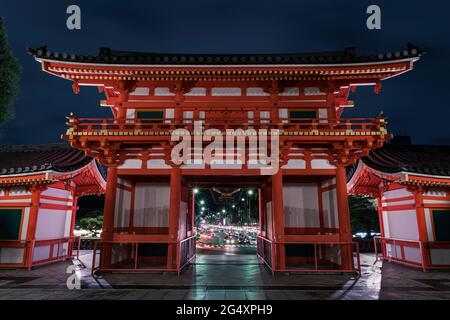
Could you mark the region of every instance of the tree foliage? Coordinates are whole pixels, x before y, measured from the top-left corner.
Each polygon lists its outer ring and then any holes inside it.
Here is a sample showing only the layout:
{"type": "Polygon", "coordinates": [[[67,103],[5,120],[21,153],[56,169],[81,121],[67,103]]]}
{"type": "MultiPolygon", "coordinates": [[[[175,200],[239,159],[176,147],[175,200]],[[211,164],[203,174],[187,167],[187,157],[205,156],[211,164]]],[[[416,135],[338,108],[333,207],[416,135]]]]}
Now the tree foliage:
{"type": "Polygon", "coordinates": [[[365,232],[370,236],[370,232],[379,232],[379,224],[376,203],[374,199],[369,197],[361,196],[348,196],[349,203],[351,226],[353,233],[360,232],[365,232]]]}
{"type": "Polygon", "coordinates": [[[96,231],[100,230],[102,228],[103,222],[103,217],[101,213],[97,213],[89,216],[84,217],[80,219],[77,225],[77,227],[90,232],[90,236],[96,236],[96,231]]]}
{"type": "Polygon", "coordinates": [[[19,92],[21,68],[10,47],[6,34],[3,18],[0,16],[0,125],[13,117],[13,110],[12,105],[13,101],[19,92]]]}

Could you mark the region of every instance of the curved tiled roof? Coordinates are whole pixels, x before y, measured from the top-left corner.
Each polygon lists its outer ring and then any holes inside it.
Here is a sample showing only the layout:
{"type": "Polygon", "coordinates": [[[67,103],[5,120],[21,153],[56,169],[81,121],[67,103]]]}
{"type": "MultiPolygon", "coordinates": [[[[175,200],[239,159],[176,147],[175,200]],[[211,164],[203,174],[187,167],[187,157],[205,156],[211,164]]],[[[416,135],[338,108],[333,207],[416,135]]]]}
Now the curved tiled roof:
{"type": "Polygon", "coordinates": [[[176,65],[247,65],[251,64],[260,65],[274,65],[291,64],[295,65],[308,64],[337,64],[360,63],[391,61],[419,57],[425,52],[423,50],[413,45],[409,44],[406,49],[393,52],[381,53],[373,55],[357,55],[355,48],[348,48],[342,51],[317,53],[283,54],[185,54],[163,53],[147,53],[123,51],[115,51],[108,48],[100,48],[98,55],[81,55],[55,52],[48,50],[46,46],[38,48],[32,48],[28,49],[31,54],[37,58],[62,61],[87,63],[106,64],[129,64],[176,65]]]}
{"type": "MultiPolygon", "coordinates": [[[[368,167],[384,173],[392,173],[406,172],[434,176],[450,176],[450,146],[415,145],[386,144],[381,148],[370,152],[369,156],[361,159],[368,167]]],[[[357,165],[348,169],[348,176],[351,177],[356,169],[357,165]]]]}
{"type": "MultiPolygon", "coordinates": [[[[0,145],[0,176],[7,175],[16,174],[33,173],[43,171],[51,170],[59,172],[69,172],[79,169],[91,162],[92,158],[85,156],[84,152],[79,150],[74,149],[67,145],[63,144],[43,144],[41,145],[0,145]]],[[[103,174],[105,170],[100,170],[103,174]]]]}

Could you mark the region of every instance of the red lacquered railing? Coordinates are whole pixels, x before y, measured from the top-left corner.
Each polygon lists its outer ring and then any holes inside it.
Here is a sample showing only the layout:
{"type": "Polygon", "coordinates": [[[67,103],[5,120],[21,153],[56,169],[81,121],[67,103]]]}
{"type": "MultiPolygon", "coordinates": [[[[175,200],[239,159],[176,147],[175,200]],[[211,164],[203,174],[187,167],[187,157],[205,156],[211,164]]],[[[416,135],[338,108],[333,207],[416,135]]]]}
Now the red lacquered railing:
{"type": "Polygon", "coordinates": [[[47,264],[68,259],[69,258],[79,258],[80,246],[80,237],[69,237],[65,238],[44,240],[0,240],[0,249],[5,248],[13,248],[24,249],[22,260],[20,263],[2,263],[0,260],[0,267],[9,268],[9,267],[18,268],[26,268],[30,269],[34,266],[47,264]],[[36,248],[40,248],[43,247],[48,247],[48,255],[44,259],[36,260],[34,258],[34,252],[36,248]],[[66,248],[63,247],[67,244],[66,248]],[[56,254],[54,253],[56,248],[56,254]]]}
{"type": "MultiPolygon", "coordinates": [[[[216,119],[198,120],[195,121],[202,121],[202,130],[215,129],[221,130],[234,129],[240,129],[244,130],[251,129],[279,129],[285,131],[310,131],[314,130],[323,131],[340,131],[344,132],[349,130],[358,131],[378,131],[386,126],[386,121],[382,118],[369,118],[323,119],[318,118],[310,119],[292,119],[288,118],[275,120],[266,119],[229,118],[216,119]]],[[[71,116],[67,124],[72,131],[89,133],[94,132],[106,135],[116,132],[155,131],[169,131],[177,129],[185,129],[190,132],[194,132],[194,120],[190,119],[179,120],[169,119],[108,119],[78,118],[71,116]]]]}
{"type": "Polygon", "coordinates": [[[257,253],[259,257],[272,272],[272,274],[279,272],[304,273],[340,273],[344,272],[361,274],[361,267],[359,247],[359,243],[355,242],[300,242],[288,243],[274,242],[264,237],[258,236],[257,249],[257,253]],[[281,268],[276,265],[277,257],[280,253],[280,251],[285,249],[280,247],[288,244],[311,246],[313,250],[312,263],[304,262],[304,266],[300,263],[296,267],[288,266],[281,268]],[[337,264],[335,268],[331,268],[326,264],[324,262],[323,252],[322,251],[323,247],[333,247],[338,248],[340,253],[344,250],[348,250],[352,257],[351,256],[353,262],[350,268],[345,268],[337,264]],[[308,266],[312,264],[312,268],[308,266]]]}
{"type": "Polygon", "coordinates": [[[97,271],[134,272],[132,271],[163,272],[177,272],[179,275],[183,269],[195,258],[195,250],[196,236],[192,236],[178,242],[174,241],[160,241],[150,240],[146,241],[140,240],[118,241],[106,241],[100,240],[94,242],[92,268],[92,275],[97,271]],[[167,252],[171,251],[176,252],[174,263],[167,264],[167,256],[163,256],[164,262],[160,262],[155,264],[149,265],[141,261],[144,256],[140,255],[139,248],[147,244],[162,244],[167,245],[167,252]],[[120,249],[124,255],[114,263],[113,251],[116,251],[115,255],[120,255],[120,249]],[[97,252],[101,253],[99,261],[97,258],[97,252]]]}

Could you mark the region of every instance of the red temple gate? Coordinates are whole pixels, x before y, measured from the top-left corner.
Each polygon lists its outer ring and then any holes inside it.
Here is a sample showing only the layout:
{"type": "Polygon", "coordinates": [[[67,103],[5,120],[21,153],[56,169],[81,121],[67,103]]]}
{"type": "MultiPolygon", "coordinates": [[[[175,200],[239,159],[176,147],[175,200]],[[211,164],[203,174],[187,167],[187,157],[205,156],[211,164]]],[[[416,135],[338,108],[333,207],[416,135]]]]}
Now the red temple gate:
{"type": "Polygon", "coordinates": [[[273,271],[355,271],[355,266],[347,200],[346,167],[382,145],[389,137],[383,117],[368,119],[352,119],[341,117],[345,108],[355,106],[347,97],[360,85],[373,85],[377,94],[381,89],[381,81],[410,71],[422,52],[414,46],[400,52],[358,57],[354,49],[316,54],[246,55],[194,55],[123,52],[102,48],[98,56],[84,56],[52,52],[44,47],[30,50],[45,72],[72,81],[73,92],[78,93],[81,86],[95,86],[107,96],[100,105],[111,109],[114,117],[110,119],[84,119],[70,115],[65,139],[109,167],[99,270],[150,270],[179,271],[195,254],[191,181],[201,178],[227,179],[236,185],[254,179],[259,188],[261,233],[258,239],[258,254],[273,271]],[[271,139],[276,139],[280,146],[268,148],[272,151],[279,151],[280,170],[262,174],[264,165],[251,161],[254,150],[246,133],[243,148],[234,147],[224,152],[234,157],[240,152],[241,159],[232,165],[222,162],[194,161],[182,164],[174,162],[172,153],[179,139],[172,138],[180,130],[191,137],[194,147],[189,156],[204,152],[211,141],[209,133],[203,130],[214,129],[224,136],[227,130],[241,129],[245,132],[266,130],[271,139]],[[199,120],[203,126],[201,132],[194,126],[199,120]]]}

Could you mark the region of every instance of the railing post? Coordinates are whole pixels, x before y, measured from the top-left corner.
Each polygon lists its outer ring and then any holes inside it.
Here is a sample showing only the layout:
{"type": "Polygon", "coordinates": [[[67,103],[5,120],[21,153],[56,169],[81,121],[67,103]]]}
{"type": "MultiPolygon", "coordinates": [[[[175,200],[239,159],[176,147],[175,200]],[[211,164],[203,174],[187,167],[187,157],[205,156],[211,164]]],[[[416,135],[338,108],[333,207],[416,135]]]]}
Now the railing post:
{"type": "Polygon", "coordinates": [[[375,262],[379,261],[378,260],[378,256],[377,243],[377,237],[375,237],[373,238],[374,246],[375,262]]]}
{"type": "Polygon", "coordinates": [[[135,253],[134,257],[135,261],[134,265],[134,269],[137,270],[138,260],[138,254],[139,242],[136,242],[135,245],[135,253]]]}
{"type": "Polygon", "coordinates": [[[315,270],[318,271],[318,264],[317,249],[317,243],[314,243],[314,247],[315,263],[315,270]]]}
{"type": "Polygon", "coordinates": [[[356,242],[356,250],[357,262],[357,266],[359,275],[361,275],[361,270],[360,253],[360,247],[358,242],[356,242]]]}
{"type": "Polygon", "coordinates": [[[97,245],[97,241],[94,241],[93,250],[93,256],[91,270],[91,275],[95,275],[94,274],[96,259],[97,245]]]}
{"type": "Polygon", "coordinates": [[[76,237],[78,238],[77,253],[77,260],[79,260],[79,256],[81,248],[81,237],[76,237]]]}

